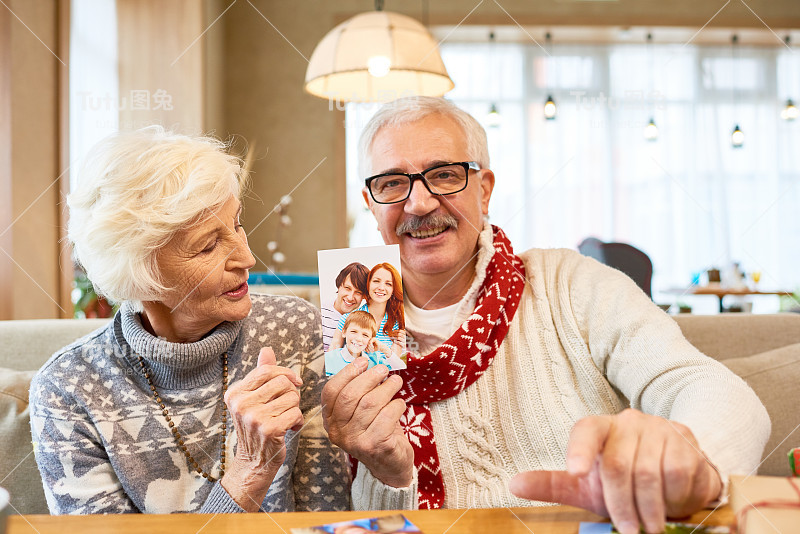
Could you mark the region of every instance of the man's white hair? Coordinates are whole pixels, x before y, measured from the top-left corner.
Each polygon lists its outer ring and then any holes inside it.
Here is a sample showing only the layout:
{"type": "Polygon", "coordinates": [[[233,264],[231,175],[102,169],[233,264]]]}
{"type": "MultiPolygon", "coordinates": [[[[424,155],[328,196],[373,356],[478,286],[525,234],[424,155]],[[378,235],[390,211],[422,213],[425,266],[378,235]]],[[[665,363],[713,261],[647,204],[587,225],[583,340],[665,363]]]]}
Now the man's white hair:
{"type": "Polygon", "coordinates": [[[227,144],[210,137],[191,137],[172,133],[159,126],[151,126],[131,132],[116,134],[106,138],[92,148],[78,177],[76,189],[67,197],[69,211],[68,238],[73,246],[75,258],[83,268],[98,294],[114,302],[129,301],[141,312],[142,301],[159,300],[167,289],[157,267],[157,253],[180,230],[203,221],[206,215],[219,208],[233,196],[239,198],[248,180],[240,159],[228,153],[227,144]]]}
{"type": "Polygon", "coordinates": [[[359,144],[359,173],[363,180],[375,173],[372,164],[371,148],[375,137],[382,128],[415,122],[423,119],[431,115],[442,115],[451,119],[460,126],[465,136],[469,158],[479,164],[481,168],[489,168],[490,163],[486,132],[477,120],[469,114],[444,98],[418,96],[401,98],[383,105],[370,120],[364,128],[361,134],[359,144]]]}

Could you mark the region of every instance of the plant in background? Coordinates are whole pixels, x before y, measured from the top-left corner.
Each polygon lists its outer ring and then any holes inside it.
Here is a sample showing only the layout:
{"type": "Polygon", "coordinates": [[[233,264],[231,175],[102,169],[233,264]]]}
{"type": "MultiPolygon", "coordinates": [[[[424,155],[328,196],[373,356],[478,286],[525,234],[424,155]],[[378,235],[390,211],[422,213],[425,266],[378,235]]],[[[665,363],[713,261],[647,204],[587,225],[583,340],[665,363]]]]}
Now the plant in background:
{"type": "Polygon", "coordinates": [[[792,295],[781,295],[779,298],[779,312],[793,312],[800,313],[800,287],[797,287],[792,295]]]}
{"type": "Polygon", "coordinates": [[[71,296],[74,307],[74,317],[79,319],[88,318],[107,318],[112,316],[120,306],[109,304],[107,300],[97,295],[95,291],[92,283],[81,269],[75,268],[75,278],[73,282],[73,288],[71,296]]]}

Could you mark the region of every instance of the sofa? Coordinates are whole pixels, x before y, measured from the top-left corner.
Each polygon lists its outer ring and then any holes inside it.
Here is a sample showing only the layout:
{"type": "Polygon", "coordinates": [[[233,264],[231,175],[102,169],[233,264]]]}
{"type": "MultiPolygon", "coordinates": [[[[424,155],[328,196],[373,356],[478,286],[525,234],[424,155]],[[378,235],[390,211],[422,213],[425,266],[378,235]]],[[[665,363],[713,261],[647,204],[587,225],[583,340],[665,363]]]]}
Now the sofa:
{"type": "MultiPolygon", "coordinates": [[[[764,460],[758,470],[759,474],[786,475],[790,473],[786,453],[790,448],[800,446],[800,324],[800,314],[755,315],[745,314],[722,314],[710,316],[679,315],[674,317],[688,340],[704,353],[721,361],[750,384],[767,408],[772,421],[772,433],[764,454],[764,460]]],[[[10,490],[12,512],[25,514],[48,513],[42,487],[34,459],[29,426],[28,389],[31,378],[52,353],[83,335],[103,326],[106,320],[26,320],[22,321],[0,321],[0,344],[4,349],[0,355],[0,485],[10,490]]]]}

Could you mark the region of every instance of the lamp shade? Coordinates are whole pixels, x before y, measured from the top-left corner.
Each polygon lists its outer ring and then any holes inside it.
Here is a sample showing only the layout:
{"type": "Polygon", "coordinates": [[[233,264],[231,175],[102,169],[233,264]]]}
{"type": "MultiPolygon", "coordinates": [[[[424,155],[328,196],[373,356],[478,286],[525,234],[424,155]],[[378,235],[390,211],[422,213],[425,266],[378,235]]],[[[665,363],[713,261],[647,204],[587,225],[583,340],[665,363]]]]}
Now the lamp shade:
{"type": "Polygon", "coordinates": [[[305,78],[305,90],[311,94],[322,98],[346,102],[383,102],[406,96],[441,96],[454,87],[441,58],[436,41],[422,24],[411,17],[391,12],[375,11],[356,15],[332,29],[319,43],[311,56],[305,78]]]}

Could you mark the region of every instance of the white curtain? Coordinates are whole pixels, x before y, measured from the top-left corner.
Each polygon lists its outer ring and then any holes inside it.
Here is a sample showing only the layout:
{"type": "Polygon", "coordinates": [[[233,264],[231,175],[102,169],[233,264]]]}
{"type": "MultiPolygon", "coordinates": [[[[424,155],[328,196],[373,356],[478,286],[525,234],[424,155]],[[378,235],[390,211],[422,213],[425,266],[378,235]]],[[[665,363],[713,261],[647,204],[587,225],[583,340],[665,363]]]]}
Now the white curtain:
{"type": "Polygon", "coordinates": [[[70,4],[71,12],[69,78],[70,134],[70,171],[71,185],[74,185],[84,157],[93,145],[119,129],[119,93],[116,1],[72,0],[70,4]]]}
{"type": "MultiPolygon", "coordinates": [[[[696,274],[712,266],[723,269],[736,260],[746,272],[762,272],[761,288],[794,289],[800,282],[797,275],[800,258],[800,121],[786,122],[779,115],[786,98],[800,99],[800,58],[784,47],[766,48],[740,47],[734,62],[730,48],[654,44],[650,50],[644,44],[557,46],[548,55],[536,44],[445,44],[441,46],[443,59],[457,87],[446,96],[476,117],[486,127],[497,185],[490,206],[491,220],[505,229],[518,251],[533,247],[576,247],[587,236],[630,243],[648,253],[654,264],[653,288],[657,302],[675,300],[659,292],[674,287],[686,287],[696,274]],[[556,120],[545,120],[542,109],[549,93],[558,104],[556,120]],[[652,116],[660,132],[657,141],[645,140],[644,127],[652,116]],[[744,147],[732,148],[730,136],[737,123],[745,133],[744,147]],[[501,113],[500,126],[488,127],[486,115],[494,102],[501,113]]],[[[347,114],[348,200],[355,222],[351,235],[351,246],[382,243],[369,213],[364,211],[360,192],[364,179],[356,175],[356,147],[359,130],[378,107],[349,104],[347,114]]],[[[702,311],[715,311],[717,304],[711,296],[688,299],[702,311]]],[[[753,311],[777,309],[777,299],[758,298],[753,311]]]]}

